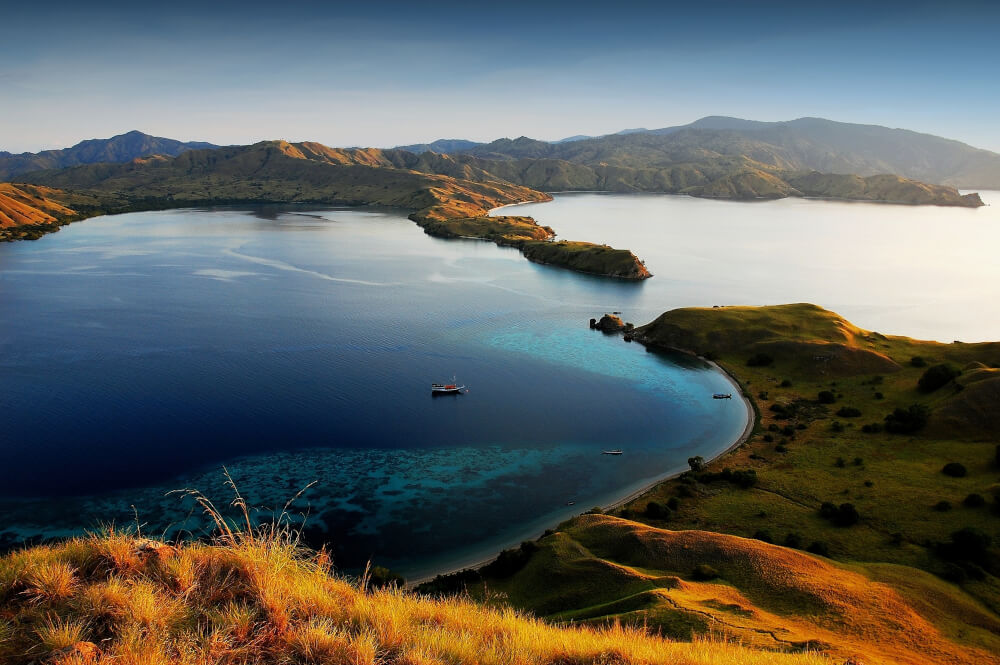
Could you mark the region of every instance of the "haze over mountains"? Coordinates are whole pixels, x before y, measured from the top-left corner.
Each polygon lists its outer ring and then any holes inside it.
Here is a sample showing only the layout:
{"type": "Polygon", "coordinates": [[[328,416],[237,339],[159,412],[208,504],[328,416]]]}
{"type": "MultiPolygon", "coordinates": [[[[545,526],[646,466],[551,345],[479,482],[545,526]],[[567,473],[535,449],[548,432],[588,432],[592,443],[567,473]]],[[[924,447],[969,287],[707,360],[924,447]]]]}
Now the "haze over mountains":
{"type": "Polygon", "coordinates": [[[464,146],[465,142],[457,139],[400,147],[466,154],[492,159],[550,159],[592,166],[605,165],[634,168],[661,168],[723,157],[746,156],[766,167],[790,171],[818,171],[824,173],[861,175],[894,174],[921,181],[972,189],[1000,189],[1000,154],[976,148],[957,141],[907,130],[838,122],[817,118],[805,118],[784,122],[763,122],[711,115],[686,125],[653,130],[637,129],[599,137],[571,137],[554,143],[522,137],[464,146]]]}
{"type": "Polygon", "coordinates": [[[34,153],[13,154],[9,152],[0,151],[0,180],[8,180],[22,173],[46,169],[55,169],[87,164],[105,162],[125,162],[155,154],[175,156],[188,150],[215,148],[219,146],[205,142],[183,142],[172,139],[152,136],[135,130],[106,139],[92,139],[83,141],[69,148],[58,150],[50,150],[34,153]]]}

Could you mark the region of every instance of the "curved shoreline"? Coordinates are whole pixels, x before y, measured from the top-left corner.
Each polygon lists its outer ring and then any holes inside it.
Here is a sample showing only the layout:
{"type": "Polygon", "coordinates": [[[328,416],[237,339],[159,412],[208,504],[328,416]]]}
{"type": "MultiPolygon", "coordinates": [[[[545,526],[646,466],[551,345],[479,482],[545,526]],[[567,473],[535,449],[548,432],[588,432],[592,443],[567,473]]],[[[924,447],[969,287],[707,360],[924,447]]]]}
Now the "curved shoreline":
{"type": "MultiPolygon", "coordinates": [[[[745,395],[742,387],[734,376],[717,363],[682,349],[671,349],[679,352],[698,357],[720,373],[733,387],[738,394],[747,412],[747,422],[740,436],[732,443],[711,457],[705,460],[706,464],[713,462],[727,455],[745,443],[750,437],[757,423],[756,413],[750,398],[745,395]]],[[[469,557],[468,562],[460,565],[449,565],[445,569],[439,570],[406,580],[405,588],[411,590],[420,584],[433,580],[438,576],[449,575],[465,570],[477,570],[497,559],[500,553],[491,547],[489,552],[495,552],[484,558],[478,555],[469,557]]],[[[605,511],[615,509],[645,494],[662,483],[675,478],[688,470],[679,471],[670,471],[650,481],[637,490],[633,490],[629,494],[601,507],[605,511]]],[[[562,520],[540,531],[534,530],[521,537],[511,540],[500,547],[501,551],[516,546],[525,540],[535,540],[543,536],[545,532],[566,520],[562,520]]]]}

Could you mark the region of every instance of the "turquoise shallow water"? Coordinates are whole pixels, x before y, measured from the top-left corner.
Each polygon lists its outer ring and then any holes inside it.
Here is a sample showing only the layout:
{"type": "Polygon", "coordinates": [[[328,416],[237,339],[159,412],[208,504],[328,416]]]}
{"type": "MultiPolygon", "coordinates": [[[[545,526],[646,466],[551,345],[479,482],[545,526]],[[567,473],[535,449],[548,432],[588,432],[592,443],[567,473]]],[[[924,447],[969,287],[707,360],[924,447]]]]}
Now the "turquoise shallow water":
{"type": "Polygon", "coordinates": [[[684,464],[688,456],[722,450],[742,432],[747,416],[739,401],[712,401],[710,393],[731,390],[724,376],[689,358],[662,356],[587,329],[588,318],[621,309],[627,319],[642,323],[626,305],[649,286],[597,279],[528,263],[515,251],[480,242],[434,240],[395,211],[267,208],[152,212],[88,220],[36,242],[0,245],[0,397],[9,414],[0,437],[0,538],[5,545],[80,532],[104,522],[133,523],[152,533],[202,532],[208,524],[175,489],[199,488],[224,506],[230,496],[221,471],[223,464],[261,517],[268,517],[307,484],[314,483],[289,509],[311,545],[330,544],[338,566],[354,570],[370,559],[413,577],[471,561],[594,505],[605,504],[684,464]],[[426,385],[454,375],[470,387],[467,395],[432,398],[426,385]],[[617,459],[599,454],[610,447],[626,449],[617,459]]]}

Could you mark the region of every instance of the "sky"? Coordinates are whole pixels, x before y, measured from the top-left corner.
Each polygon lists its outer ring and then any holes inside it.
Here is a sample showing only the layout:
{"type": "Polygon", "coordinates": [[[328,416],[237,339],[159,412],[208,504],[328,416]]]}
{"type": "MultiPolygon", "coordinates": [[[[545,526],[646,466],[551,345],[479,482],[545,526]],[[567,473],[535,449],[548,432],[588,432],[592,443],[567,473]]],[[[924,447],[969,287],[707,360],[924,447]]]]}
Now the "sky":
{"type": "Polygon", "coordinates": [[[0,150],[15,152],[67,147],[84,139],[108,137],[134,129],[176,139],[240,145],[266,139],[311,140],[335,146],[392,146],[454,137],[483,141],[524,135],[549,141],[579,134],[598,135],[636,127],[656,128],[684,124],[710,114],[771,121],[810,116],[925,131],[1000,152],[1000,38],[1000,2],[688,2],[460,2],[227,2],[68,2],[56,0],[5,8],[0,33],[0,150]]]}

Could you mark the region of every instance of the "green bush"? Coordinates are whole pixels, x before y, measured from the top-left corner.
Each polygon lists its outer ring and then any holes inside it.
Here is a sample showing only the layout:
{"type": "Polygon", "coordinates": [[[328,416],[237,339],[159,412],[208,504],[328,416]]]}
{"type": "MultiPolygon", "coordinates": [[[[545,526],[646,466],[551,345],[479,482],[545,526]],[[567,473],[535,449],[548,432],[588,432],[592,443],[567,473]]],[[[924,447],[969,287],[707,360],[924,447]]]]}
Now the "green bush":
{"type": "Polygon", "coordinates": [[[967,474],[967,469],[961,463],[951,462],[942,467],[942,473],[952,477],[965,477],[967,474]]]}
{"type": "Polygon", "coordinates": [[[820,516],[831,521],[835,526],[844,527],[851,526],[859,521],[860,516],[853,504],[848,503],[844,503],[838,506],[830,502],[824,502],[819,510],[820,516]]]}
{"type": "Polygon", "coordinates": [[[839,409],[836,413],[837,416],[848,418],[857,417],[861,416],[862,414],[860,410],[854,407],[844,406],[839,409]]]}
{"type": "Polygon", "coordinates": [[[769,366],[773,364],[774,360],[771,356],[763,353],[756,353],[747,360],[747,366],[754,367],[758,367],[769,366]]]}
{"type": "Polygon", "coordinates": [[[925,367],[927,363],[925,359],[920,356],[915,356],[910,359],[911,366],[920,368],[921,367],[925,367]]]}
{"type": "Polygon", "coordinates": [[[831,404],[835,402],[836,398],[835,394],[831,391],[827,390],[823,390],[818,393],[817,401],[822,404],[831,404]]]}
{"type": "Polygon", "coordinates": [[[951,511],[952,507],[950,502],[946,500],[942,500],[937,503],[933,506],[933,510],[941,512],[951,511]]]}
{"type": "Polygon", "coordinates": [[[708,564],[698,564],[692,573],[693,580],[702,581],[709,581],[719,577],[719,572],[708,564]]]}
{"type": "Polygon", "coordinates": [[[986,502],[985,498],[981,495],[977,493],[970,493],[963,501],[963,505],[970,508],[974,508],[984,506],[986,502]]]}
{"type": "Polygon", "coordinates": [[[884,420],[886,431],[892,433],[907,434],[916,432],[926,426],[930,413],[928,407],[922,404],[914,404],[905,409],[901,408],[896,408],[893,413],[886,416],[884,420]]]}
{"type": "Polygon", "coordinates": [[[806,549],[806,551],[815,554],[826,557],[829,557],[829,550],[828,546],[825,542],[819,541],[813,541],[806,549]]]}
{"type": "Polygon", "coordinates": [[[645,514],[648,518],[661,520],[665,520],[669,519],[672,513],[669,507],[654,501],[650,501],[645,508],[645,514]]]}
{"type": "Polygon", "coordinates": [[[773,541],[772,537],[769,531],[762,529],[756,531],[752,537],[763,542],[771,544],[773,541]]]}
{"type": "Polygon", "coordinates": [[[960,371],[949,365],[941,364],[928,368],[920,378],[917,385],[919,391],[926,393],[932,392],[942,387],[951,381],[960,374],[960,371]]]}
{"type": "Polygon", "coordinates": [[[756,471],[752,469],[742,470],[734,470],[726,468],[721,472],[714,473],[708,472],[700,474],[697,478],[704,483],[710,483],[718,481],[732,482],[743,489],[747,489],[755,485],[758,480],[756,471]]]}

